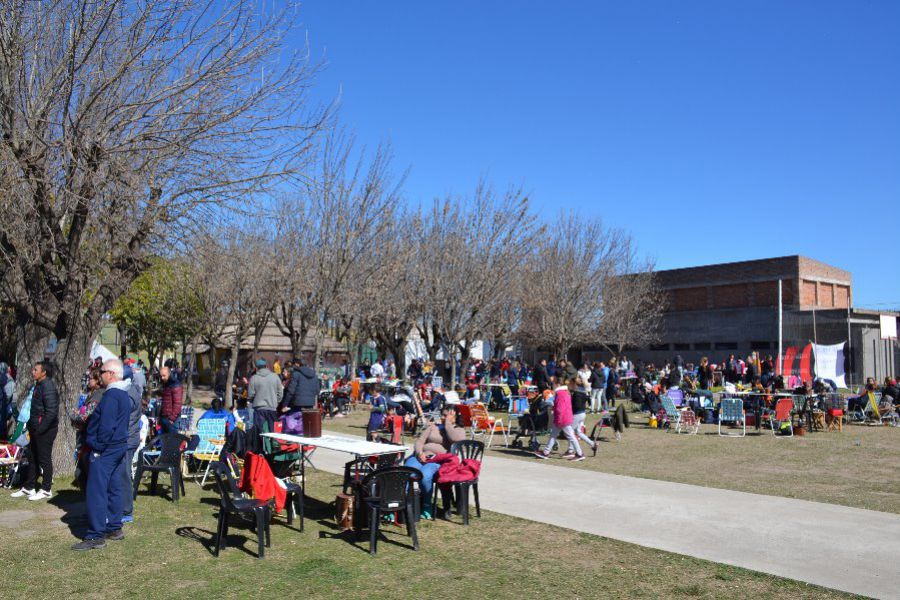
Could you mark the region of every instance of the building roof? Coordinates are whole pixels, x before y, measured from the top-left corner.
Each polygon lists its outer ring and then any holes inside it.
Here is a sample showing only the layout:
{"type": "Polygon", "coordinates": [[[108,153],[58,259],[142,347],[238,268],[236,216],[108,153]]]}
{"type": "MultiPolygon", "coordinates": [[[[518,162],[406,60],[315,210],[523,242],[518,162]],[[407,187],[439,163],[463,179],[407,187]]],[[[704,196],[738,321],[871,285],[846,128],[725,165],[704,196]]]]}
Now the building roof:
{"type": "MultiPolygon", "coordinates": [[[[259,350],[264,351],[281,352],[290,354],[291,350],[290,339],[281,332],[274,322],[270,322],[266,326],[260,339],[259,350]]],[[[327,336],[323,341],[323,353],[335,353],[346,352],[346,346],[327,336]]],[[[301,352],[314,352],[316,332],[314,328],[301,343],[301,352]]],[[[226,329],[219,344],[219,349],[228,347],[232,332],[226,329]]],[[[242,342],[240,346],[242,350],[253,350],[253,339],[252,334],[242,342]]],[[[200,353],[208,351],[208,346],[204,344],[198,344],[195,352],[200,353]]]]}
{"type": "Polygon", "coordinates": [[[850,284],[852,278],[851,273],[814,259],[797,255],[732,262],[655,271],[658,283],[664,288],[672,288],[696,285],[722,284],[760,281],[770,281],[776,279],[796,279],[801,278],[830,279],[850,284]]]}

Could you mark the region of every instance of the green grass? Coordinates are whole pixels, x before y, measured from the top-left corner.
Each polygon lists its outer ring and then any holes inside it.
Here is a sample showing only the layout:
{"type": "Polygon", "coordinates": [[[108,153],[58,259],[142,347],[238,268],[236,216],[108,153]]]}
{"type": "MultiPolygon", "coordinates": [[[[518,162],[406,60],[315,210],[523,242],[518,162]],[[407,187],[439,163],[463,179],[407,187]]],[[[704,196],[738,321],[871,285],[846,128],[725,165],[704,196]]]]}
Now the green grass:
{"type": "MultiPolygon", "coordinates": [[[[647,427],[647,418],[632,412],[632,424],[620,442],[613,441],[609,429],[605,430],[597,457],[578,463],[553,459],[552,464],[624,475],[830,503],[900,514],[900,481],[896,470],[900,460],[900,428],[845,425],[842,433],[817,432],[794,438],[777,438],[766,428],[758,436],[752,428],[744,439],[728,439],[717,437],[715,425],[703,425],[699,434],[694,436],[678,435],[647,427]]],[[[344,419],[325,420],[323,429],[364,436],[369,412],[363,407],[344,419]]],[[[503,446],[502,437],[495,436],[490,454],[522,460],[536,460],[529,453],[503,446]]],[[[587,425],[588,434],[598,417],[589,415],[587,425]]],[[[494,413],[499,417],[506,421],[506,414],[494,413]]]]}
{"type": "Polygon", "coordinates": [[[806,584],[488,512],[465,528],[457,522],[422,522],[420,529],[420,552],[413,552],[400,529],[389,525],[376,557],[368,555],[367,544],[338,533],[332,519],[338,477],[314,471],[309,482],[306,529],[302,533],[284,526],[281,516],[272,527],[272,545],[263,561],[255,559],[256,537],[245,527],[233,523],[229,536],[229,546],[218,559],[209,552],[216,525],[217,497],[189,482],[188,495],[177,506],[163,497],[141,494],[136,505],[136,523],[126,526],[126,540],[110,543],[105,550],[78,553],[68,549],[76,540],[67,523],[76,523],[83,506],[80,492],[60,486],[50,505],[0,497],[0,530],[6,539],[4,592],[5,598],[150,598],[169,597],[230,598],[291,596],[309,598],[530,598],[542,596],[645,598],[674,597],[728,598],[741,597],[839,598],[851,596],[806,584]]]}

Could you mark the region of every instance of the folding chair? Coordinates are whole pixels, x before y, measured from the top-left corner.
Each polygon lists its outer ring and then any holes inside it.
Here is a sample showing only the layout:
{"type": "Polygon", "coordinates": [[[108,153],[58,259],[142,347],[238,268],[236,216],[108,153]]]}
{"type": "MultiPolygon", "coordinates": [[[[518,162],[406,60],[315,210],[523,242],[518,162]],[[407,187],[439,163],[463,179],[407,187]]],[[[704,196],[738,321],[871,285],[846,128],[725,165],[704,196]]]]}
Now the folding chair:
{"type": "Polygon", "coordinates": [[[826,419],[827,431],[832,431],[836,430],[842,432],[843,421],[845,412],[845,402],[841,395],[836,393],[831,394],[831,399],[829,407],[826,412],[826,419]]]}
{"type": "Polygon", "coordinates": [[[457,407],[463,429],[468,429],[473,437],[475,436],[471,406],[466,404],[459,404],[457,407]]]}
{"type": "Polygon", "coordinates": [[[744,437],[746,434],[746,418],[743,405],[743,400],[739,398],[724,398],[720,401],[718,431],[718,435],[724,437],[744,437]],[[739,425],[743,428],[740,434],[722,433],[722,422],[731,422],[739,425]]]}
{"type": "Polygon", "coordinates": [[[182,406],[179,417],[175,421],[174,426],[177,431],[182,434],[185,434],[191,431],[193,423],[193,417],[194,409],[190,406],[182,406]]]}
{"type": "Polygon", "coordinates": [[[689,435],[694,435],[698,433],[700,428],[700,422],[692,409],[686,409],[681,412],[681,417],[676,427],[676,433],[681,433],[682,429],[689,435]]]}
{"type": "Polygon", "coordinates": [[[488,435],[488,440],[487,447],[490,448],[494,434],[499,432],[503,437],[506,448],[509,446],[508,429],[503,423],[501,419],[497,419],[491,416],[487,411],[484,405],[480,404],[471,405],[472,426],[473,436],[480,435],[488,435]]]}
{"type": "Polygon", "coordinates": [[[881,413],[879,409],[879,405],[878,400],[873,392],[869,391],[867,394],[868,403],[864,410],[865,425],[882,425],[881,413]]]}
{"type": "Polygon", "coordinates": [[[195,460],[200,461],[194,476],[196,481],[202,467],[202,462],[206,462],[206,468],[198,485],[203,487],[209,474],[212,462],[218,460],[225,443],[226,419],[201,419],[197,425],[197,434],[200,440],[198,447],[191,453],[195,460]]]}
{"type": "Polygon", "coordinates": [[[512,431],[512,425],[514,418],[516,421],[516,430],[517,434],[521,434],[521,427],[519,424],[519,420],[527,414],[529,410],[529,400],[525,397],[516,397],[514,396],[509,398],[508,403],[508,428],[512,431]]]}
{"type": "Polygon", "coordinates": [[[789,433],[783,435],[789,437],[793,437],[792,412],[794,406],[793,401],[789,398],[782,398],[776,403],[774,415],[770,415],[769,420],[773,435],[777,436],[779,432],[786,428],[789,433]]]}
{"type": "Polygon", "coordinates": [[[663,408],[659,412],[660,422],[668,423],[670,431],[673,427],[676,432],[680,432],[681,424],[682,414],[676,407],[672,398],[668,395],[663,395],[660,399],[663,408]]]}
{"type": "Polygon", "coordinates": [[[681,389],[677,388],[671,388],[666,392],[666,396],[670,398],[672,402],[675,407],[680,407],[685,401],[685,397],[684,393],[681,389]]]}

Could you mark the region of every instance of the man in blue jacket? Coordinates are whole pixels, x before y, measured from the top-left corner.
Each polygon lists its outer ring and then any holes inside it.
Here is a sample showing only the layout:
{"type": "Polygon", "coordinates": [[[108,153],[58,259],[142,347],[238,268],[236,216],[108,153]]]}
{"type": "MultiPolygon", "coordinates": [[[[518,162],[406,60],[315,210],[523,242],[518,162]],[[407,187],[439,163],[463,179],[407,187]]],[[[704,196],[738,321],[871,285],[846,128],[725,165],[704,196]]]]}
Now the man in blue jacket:
{"type": "Polygon", "coordinates": [[[87,550],[105,548],[107,540],[121,540],[125,537],[122,531],[122,512],[123,484],[124,457],[128,448],[129,420],[132,404],[128,392],[130,382],[123,381],[123,365],[121,361],[114,359],[104,362],[100,372],[101,381],[106,390],[88,422],[85,441],[90,448],[88,480],[86,490],[86,502],[88,522],[88,531],[84,540],[74,545],[72,550],[87,550]]]}

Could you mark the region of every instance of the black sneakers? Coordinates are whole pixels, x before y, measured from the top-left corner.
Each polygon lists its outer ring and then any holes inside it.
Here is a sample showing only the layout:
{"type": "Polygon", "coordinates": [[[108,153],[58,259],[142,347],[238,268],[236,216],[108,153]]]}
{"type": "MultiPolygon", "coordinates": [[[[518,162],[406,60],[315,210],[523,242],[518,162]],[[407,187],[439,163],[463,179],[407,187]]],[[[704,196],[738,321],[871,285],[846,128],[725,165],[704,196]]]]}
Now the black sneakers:
{"type": "Polygon", "coordinates": [[[107,545],[106,540],[102,538],[98,538],[96,539],[86,539],[72,546],[72,550],[79,551],[86,551],[96,549],[104,549],[107,545]]]}

